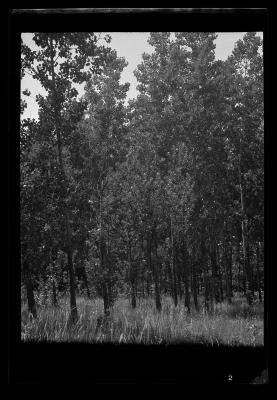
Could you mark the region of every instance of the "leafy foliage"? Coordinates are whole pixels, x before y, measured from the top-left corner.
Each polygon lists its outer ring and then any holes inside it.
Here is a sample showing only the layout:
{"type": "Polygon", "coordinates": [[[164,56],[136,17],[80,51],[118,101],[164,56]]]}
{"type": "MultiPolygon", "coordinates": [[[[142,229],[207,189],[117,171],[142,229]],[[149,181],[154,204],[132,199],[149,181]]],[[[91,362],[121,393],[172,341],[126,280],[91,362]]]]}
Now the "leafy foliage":
{"type": "Polygon", "coordinates": [[[22,257],[29,272],[23,275],[25,284],[31,281],[38,295],[47,287],[55,304],[60,301],[59,294],[70,288],[71,312],[77,307],[75,293],[103,298],[106,317],[119,296],[130,296],[132,308],[136,308],[138,297],[154,296],[157,313],[163,310],[162,294],[173,296],[175,308],[184,299],[185,312],[190,313],[192,297],[195,309],[199,309],[199,296],[203,296],[206,310],[214,310],[226,297],[230,303],[236,290],[246,295],[250,307],[257,294],[262,302],[263,280],[263,192],[264,188],[263,157],[263,66],[261,50],[262,42],[254,33],[248,33],[237,43],[231,56],[225,62],[215,60],[214,54],[216,34],[211,32],[174,33],[150,33],[149,44],[155,49],[151,55],[145,53],[135,72],[139,93],[136,99],[125,102],[129,84],[120,84],[121,74],[127,63],[108,47],[99,45],[100,36],[93,33],[35,33],[33,38],[39,50],[33,51],[22,43],[22,75],[27,71],[42,84],[48,95],[38,95],[39,120],[21,119],[21,230],[22,257]],[[85,82],[85,95],[79,100],[74,84],[85,82]]]}

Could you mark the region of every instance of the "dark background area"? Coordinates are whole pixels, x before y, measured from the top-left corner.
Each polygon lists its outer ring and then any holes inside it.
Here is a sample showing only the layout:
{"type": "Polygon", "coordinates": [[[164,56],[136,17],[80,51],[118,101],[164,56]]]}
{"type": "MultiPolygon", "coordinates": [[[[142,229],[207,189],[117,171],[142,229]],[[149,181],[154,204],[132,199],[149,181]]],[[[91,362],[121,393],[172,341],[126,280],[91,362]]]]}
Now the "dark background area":
{"type": "Polygon", "coordinates": [[[226,384],[249,383],[260,374],[267,366],[265,348],[240,347],[236,348],[224,347],[211,347],[196,345],[171,345],[167,346],[159,345],[155,346],[139,345],[110,345],[64,344],[22,343],[12,347],[12,353],[10,373],[10,380],[16,383],[121,383],[221,383],[226,384]],[[228,375],[232,375],[232,382],[228,381],[228,375]]]}
{"type": "MultiPolygon", "coordinates": [[[[214,347],[187,345],[153,346],[127,345],[107,345],[20,343],[20,297],[19,186],[19,168],[20,48],[20,32],[49,31],[215,31],[264,31],[265,51],[265,72],[267,63],[267,50],[269,46],[269,13],[265,10],[222,10],[218,12],[197,12],[191,13],[158,11],[154,15],[150,12],[102,13],[80,13],[76,14],[64,13],[54,14],[10,13],[9,18],[9,128],[8,144],[9,162],[9,211],[9,315],[8,319],[9,335],[9,383],[16,383],[128,383],[228,383],[228,376],[233,375],[232,383],[248,383],[268,367],[269,342],[268,337],[268,316],[270,308],[268,290],[265,290],[266,311],[265,316],[265,348],[246,348],[214,347]]],[[[265,267],[265,281],[267,288],[271,272],[265,267]]],[[[269,193],[266,189],[266,209],[269,205],[269,193]]],[[[271,146],[268,139],[266,134],[266,146],[271,146]]],[[[270,228],[266,217],[266,231],[270,228]]],[[[266,168],[269,168],[269,160],[266,158],[266,168]]],[[[269,256],[265,251],[265,261],[269,256]]],[[[267,122],[264,126],[268,132],[267,122]]],[[[264,85],[268,85],[267,77],[264,85]]]]}

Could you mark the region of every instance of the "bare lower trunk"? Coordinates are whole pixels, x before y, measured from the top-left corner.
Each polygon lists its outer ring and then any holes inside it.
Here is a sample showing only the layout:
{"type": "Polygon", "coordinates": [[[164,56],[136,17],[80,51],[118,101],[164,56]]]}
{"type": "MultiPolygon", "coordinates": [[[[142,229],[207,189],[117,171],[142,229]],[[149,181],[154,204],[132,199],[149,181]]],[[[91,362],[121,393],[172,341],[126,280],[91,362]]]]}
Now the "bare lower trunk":
{"type": "Polygon", "coordinates": [[[241,210],[241,232],[242,236],[243,258],[244,275],[245,283],[245,289],[247,300],[249,305],[251,305],[253,301],[252,284],[252,280],[250,268],[249,247],[248,229],[247,225],[248,223],[247,216],[245,210],[244,197],[243,182],[243,178],[241,168],[242,151],[241,150],[241,137],[240,139],[240,143],[239,166],[239,186],[240,190],[241,210]]]}
{"type": "Polygon", "coordinates": [[[131,304],[132,308],[136,308],[136,280],[134,275],[135,273],[131,266],[130,265],[131,271],[130,270],[131,278],[130,276],[131,286],[131,304]]]}
{"type": "Polygon", "coordinates": [[[54,307],[56,307],[58,304],[57,299],[56,286],[54,278],[52,281],[52,302],[54,307]]]}
{"type": "Polygon", "coordinates": [[[132,308],[136,308],[136,275],[135,277],[136,274],[132,260],[132,253],[131,242],[129,238],[128,248],[128,252],[129,270],[129,279],[131,287],[131,306],[132,308]]]}
{"type": "Polygon", "coordinates": [[[175,307],[176,307],[178,303],[177,286],[176,266],[175,247],[174,239],[173,228],[172,215],[170,218],[170,240],[171,244],[170,253],[170,261],[172,273],[173,281],[173,298],[175,307]]]}
{"type": "MultiPolygon", "coordinates": [[[[161,312],[162,307],[161,303],[160,294],[160,289],[159,285],[157,269],[158,265],[157,243],[156,238],[156,232],[154,232],[154,243],[155,257],[155,261],[152,266],[154,282],[155,294],[155,300],[156,308],[158,312],[161,312]]],[[[150,254],[150,261],[151,259],[151,253],[150,254]]],[[[151,251],[151,247],[150,250],[151,251]]]]}
{"type": "Polygon", "coordinates": [[[110,314],[110,305],[108,289],[107,282],[103,281],[105,282],[102,282],[102,294],[104,306],[104,314],[105,316],[109,316],[110,314]]]}
{"type": "Polygon", "coordinates": [[[141,297],[144,298],[145,296],[145,285],[144,274],[142,270],[141,281],[141,297]]]}
{"type": "Polygon", "coordinates": [[[90,289],[89,288],[88,284],[86,285],[87,295],[88,299],[92,298],[91,297],[90,289]]]}
{"type": "Polygon", "coordinates": [[[183,243],[183,247],[182,252],[183,261],[184,275],[183,273],[184,278],[185,288],[185,306],[187,310],[188,313],[190,313],[190,299],[189,280],[190,282],[189,275],[189,258],[185,245],[185,243],[183,243]]]}
{"type": "MultiPolygon", "coordinates": [[[[178,270],[177,275],[177,280],[178,294],[180,299],[184,298],[183,297],[183,291],[182,286],[183,278],[181,273],[180,270],[178,270]]],[[[180,269],[180,266],[179,267],[180,269]]]]}
{"type": "Polygon", "coordinates": [[[262,300],[261,283],[260,274],[260,270],[259,266],[260,260],[260,242],[258,242],[256,250],[257,264],[257,281],[258,289],[259,301],[261,304],[262,300]]]}
{"type": "Polygon", "coordinates": [[[232,302],[232,245],[230,244],[226,244],[224,248],[224,265],[225,269],[226,289],[226,294],[228,302],[230,305],[232,302]]]}
{"type": "Polygon", "coordinates": [[[32,316],[35,318],[37,317],[36,307],[35,300],[34,296],[33,285],[30,279],[26,284],[27,298],[28,305],[28,309],[32,316]]]}
{"type": "Polygon", "coordinates": [[[50,261],[51,274],[52,292],[52,303],[55,308],[58,304],[57,296],[57,292],[55,276],[56,275],[55,272],[56,272],[55,269],[52,254],[52,248],[50,248],[50,258],[49,263],[50,261]]]}
{"type": "Polygon", "coordinates": [[[190,297],[189,284],[189,280],[187,274],[185,277],[185,306],[187,310],[188,313],[190,313],[190,297]]]}
{"type": "Polygon", "coordinates": [[[78,319],[77,306],[76,302],[75,283],[75,277],[73,264],[72,253],[72,251],[70,247],[67,251],[68,265],[69,274],[70,282],[70,311],[71,309],[70,319],[72,323],[76,323],[77,319],[78,319]]]}
{"type": "Polygon", "coordinates": [[[84,260],[82,257],[81,261],[82,265],[82,274],[86,290],[88,299],[92,298],[91,297],[91,296],[87,274],[84,264],[84,260]]]}
{"type": "Polygon", "coordinates": [[[107,249],[105,239],[103,235],[102,224],[102,193],[100,189],[99,194],[99,198],[100,208],[99,212],[100,216],[100,223],[99,232],[100,230],[99,246],[100,266],[101,270],[104,275],[101,279],[101,285],[102,295],[104,306],[104,315],[107,316],[110,314],[110,300],[108,284],[107,280],[107,276],[108,267],[107,262],[108,264],[107,255],[107,249]]]}
{"type": "Polygon", "coordinates": [[[173,298],[174,289],[173,288],[173,280],[171,268],[170,262],[167,261],[166,264],[167,269],[167,273],[169,284],[168,290],[172,297],[173,298]]]}
{"type": "Polygon", "coordinates": [[[154,279],[155,279],[155,300],[156,308],[158,312],[161,312],[162,307],[161,303],[160,294],[159,285],[157,275],[156,275],[154,279]]]}
{"type": "Polygon", "coordinates": [[[217,304],[218,303],[220,302],[220,296],[219,277],[219,272],[216,255],[216,250],[215,243],[213,243],[212,248],[212,250],[210,254],[211,259],[212,275],[212,281],[214,297],[217,304]]]}
{"type": "Polygon", "coordinates": [[[175,268],[173,263],[172,267],[173,283],[173,294],[174,306],[176,307],[178,304],[177,286],[177,284],[176,273],[175,268]]]}
{"type": "Polygon", "coordinates": [[[33,318],[36,318],[37,316],[36,306],[34,294],[34,290],[31,273],[29,266],[29,265],[25,259],[23,262],[23,281],[25,285],[27,297],[27,301],[29,313],[31,314],[33,318]]]}
{"type": "Polygon", "coordinates": [[[149,298],[151,294],[150,291],[150,275],[148,271],[147,272],[146,285],[146,289],[147,295],[149,298]]]}
{"type": "Polygon", "coordinates": [[[193,290],[193,295],[194,305],[197,312],[199,311],[198,299],[197,288],[197,278],[196,265],[194,262],[192,265],[192,272],[193,290]]]}
{"type": "Polygon", "coordinates": [[[220,261],[219,255],[219,251],[217,248],[216,255],[218,269],[218,273],[219,289],[219,294],[220,302],[223,302],[224,300],[223,286],[222,277],[222,271],[220,261]]]}
{"type": "Polygon", "coordinates": [[[204,273],[204,307],[207,312],[211,311],[210,310],[210,305],[209,303],[211,298],[210,285],[205,271],[204,273]]]}
{"type": "Polygon", "coordinates": [[[136,297],[134,284],[132,284],[131,289],[132,293],[131,294],[131,306],[132,308],[136,308],[136,297]]]}
{"type": "Polygon", "coordinates": [[[250,262],[249,251],[249,245],[247,236],[247,232],[246,221],[242,220],[242,228],[243,248],[243,263],[244,267],[245,285],[245,290],[248,304],[250,305],[254,302],[253,301],[252,279],[250,267],[251,268],[250,262]]]}

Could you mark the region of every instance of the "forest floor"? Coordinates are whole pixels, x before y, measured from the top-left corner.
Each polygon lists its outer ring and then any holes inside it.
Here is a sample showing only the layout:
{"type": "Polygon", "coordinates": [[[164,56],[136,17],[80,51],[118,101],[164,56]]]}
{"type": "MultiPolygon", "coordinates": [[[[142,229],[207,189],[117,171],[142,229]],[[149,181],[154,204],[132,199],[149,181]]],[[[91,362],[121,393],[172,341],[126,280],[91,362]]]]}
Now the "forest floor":
{"type": "Polygon", "coordinates": [[[188,315],[182,301],[175,308],[171,297],[162,297],[162,310],[159,314],[155,308],[154,299],[138,299],[136,308],[132,310],[129,299],[120,298],[115,303],[109,318],[99,323],[102,319],[103,311],[103,301],[99,298],[91,300],[79,297],[77,301],[79,319],[75,325],[69,324],[69,298],[59,300],[59,306],[55,307],[46,304],[38,306],[36,319],[32,319],[28,312],[26,303],[22,305],[21,329],[21,336],[23,341],[42,341],[69,342],[73,341],[88,342],[142,343],[147,344],[170,343],[197,343],[213,345],[231,345],[262,346],[264,342],[264,307],[262,303],[255,303],[250,307],[243,298],[235,297],[231,305],[226,302],[215,305],[213,312],[206,313],[192,309],[188,315]]]}

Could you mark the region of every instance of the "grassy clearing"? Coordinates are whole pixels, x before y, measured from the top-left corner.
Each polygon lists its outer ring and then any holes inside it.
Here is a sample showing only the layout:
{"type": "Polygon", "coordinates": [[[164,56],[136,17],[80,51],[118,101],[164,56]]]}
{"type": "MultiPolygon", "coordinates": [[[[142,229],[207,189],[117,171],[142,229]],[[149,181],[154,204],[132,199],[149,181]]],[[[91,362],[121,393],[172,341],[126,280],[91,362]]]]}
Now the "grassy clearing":
{"type": "Polygon", "coordinates": [[[153,299],[145,299],[138,301],[138,307],[133,310],[130,305],[130,300],[122,298],[116,301],[110,317],[97,329],[97,319],[103,314],[103,304],[101,299],[89,300],[82,298],[77,299],[79,318],[78,322],[73,326],[68,323],[69,315],[69,299],[63,299],[57,309],[51,306],[46,306],[38,308],[38,317],[35,321],[29,317],[26,304],[22,304],[22,312],[21,331],[23,340],[66,342],[76,341],[100,343],[104,342],[153,344],[178,342],[187,343],[203,343],[213,345],[223,344],[228,345],[249,345],[254,346],[263,345],[263,304],[255,304],[249,308],[244,299],[234,298],[233,304],[223,303],[217,305],[212,313],[207,314],[202,311],[197,313],[193,309],[191,314],[187,314],[182,303],[175,308],[171,298],[163,297],[162,302],[163,310],[160,314],[156,311],[153,299]]]}

